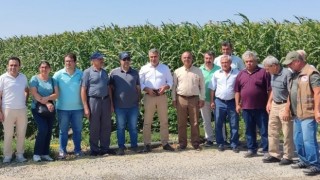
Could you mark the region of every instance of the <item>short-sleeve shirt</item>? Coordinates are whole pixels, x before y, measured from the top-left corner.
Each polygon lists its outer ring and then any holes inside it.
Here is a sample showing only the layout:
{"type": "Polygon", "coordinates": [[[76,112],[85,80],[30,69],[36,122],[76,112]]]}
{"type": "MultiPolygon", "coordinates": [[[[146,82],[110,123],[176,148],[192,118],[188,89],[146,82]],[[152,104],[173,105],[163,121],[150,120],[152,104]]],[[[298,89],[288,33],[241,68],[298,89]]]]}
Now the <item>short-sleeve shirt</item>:
{"type": "Polygon", "coordinates": [[[56,72],[53,77],[56,81],[59,89],[59,97],[58,97],[56,105],[57,105],[57,109],[62,110],[79,110],[83,109],[83,107],[80,94],[82,73],[79,69],[75,69],[74,73],[71,75],[68,74],[65,68],[56,72]]]}
{"type": "Polygon", "coordinates": [[[241,71],[238,75],[236,79],[235,88],[235,92],[239,92],[240,93],[241,101],[241,105],[242,109],[265,109],[268,99],[268,94],[271,90],[270,79],[270,74],[266,72],[264,68],[257,67],[251,75],[246,69],[241,71]]]}
{"type": "Polygon", "coordinates": [[[272,97],[273,101],[278,102],[286,101],[288,97],[289,93],[289,81],[290,81],[293,73],[286,68],[281,67],[280,72],[277,74],[271,75],[271,79],[272,95],[273,95],[272,97]]]}
{"type": "Polygon", "coordinates": [[[239,70],[237,69],[231,69],[231,70],[227,75],[223,70],[219,70],[214,73],[210,84],[210,89],[214,90],[215,92],[215,97],[219,98],[223,100],[230,100],[235,98],[235,94],[234,89],[236,78],[239,72],[239,70]]]}
{"type": "Polygon", "coordinates": [[[113,94],[112,94],[114,106],[116,108],[131,108],[139,105],[139,93],[141,92],[138,92],[137,86],[140,86],[139,75],[137,71],[131,68],[126,72],[124,71],[119,67],[111,71],[110,76],[110,83],[113,87],[113,94]]]}
{"type": "Polygon", "coordinates": [[[81,85],[82,87],[86,87],[87,91],[87,96],[92,97],[104,97],[109,95],[108,92],[109,91],[108,88],[109,82],[110,80],[107,72],[105,69],[101,69],[100,71],[97,70],[93,67],[87,68],[89,69],[84,70],[82,78],[81,85]]]}
{"type": "Polygon", "coordinates": [[[7,72],[0,76],[0,90],[2,93],[2,104],[2,108],[4,109],[8,108],[9,109],[22,109],[26,108],[26,104],[25,89],[27,88],[28,84],[28,83],[27,79],[25,75],[21,73],[20,72],[16,78],[12,76],[7,72]]]}
{"type": "MultiPolygon", "coordinates": [[[[231,59],[232,61],[231,65],[232,69],[238,69],[240,71],[246,68],[245,67],[243,60],[239,57],[234,55],[231,55],[231,59]]],[[[216,59],[215,57],[214,64],[215,64],[221,67],[221,57],[224,55],[222,55],[218,56],[216,59]]]]}
{"type": "Polygon", "coordinates": [[[212,77],[214,73],[215,72],[220,69],[221,69],[220,66],[216,65],[213,65],[213,68],[211,70],[207,70],[204,64],[200,66],[200,70],[202,71],[204,77],[205,83],[205,101],[210,102],[210,92],[209,85],[211,81],[212,77]]]}
{"type": "MultiPolygon", "coordinates": [[[[39,95],[43,97],[49,96],[54,93],[54,87],[57,87],[57,83],[56,82],[53,78],[49,77],[50,78],[46,81],[42,80],[37,76],[39,75],[34,75],[30,80],[29,85],[30,83],[30,88],[36,87],[34,88],[36,88],[39,95]]],[[[31,108],[34,109],[37,101],[33,98],[32,101],[31,108]]]]}

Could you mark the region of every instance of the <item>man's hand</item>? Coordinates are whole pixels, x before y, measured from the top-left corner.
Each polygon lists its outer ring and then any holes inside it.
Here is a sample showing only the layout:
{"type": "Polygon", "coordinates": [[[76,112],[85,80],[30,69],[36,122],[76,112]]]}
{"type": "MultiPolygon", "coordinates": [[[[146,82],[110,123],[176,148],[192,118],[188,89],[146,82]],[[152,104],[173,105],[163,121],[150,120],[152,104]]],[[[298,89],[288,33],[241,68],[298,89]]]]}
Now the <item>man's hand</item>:
{"type": "Polygon", "coordinates": [[[239,115],[242,109],[240,104],[237,104],[236,107],[236,111],[239,115]]]}
{"type": "Polygon", "coordinates": [[[151,96],[157,96],[157,95],[156,91],[155,93],[153,89],[146,87],[145,90],[146,93],[151,96]]]}
{"type": "Polygon", "coordinates": [[[0,112],[0,122],[4,122],[4,116],[1,110],[0,112]]]}
{"type": "Polygon", "coordinates": [[[88,107],[84,107],[84,115],[89,121],[90,119],[90,112],[88,107]]]}
{"type": "Polygon", "coordinates": [[[272,104],[268,102],[266,108],[267,113],[269,114],[271,110],[272,106],[272,104]]]}
{"type": "Polygon", "coordinates": [[[172,103],[172,104],[175,109],[177,105],[175,100],[173,100],[172,103]]]}
{"type": "Polygon", "coordinates": [[[286,110],[286,108],[283,112],[282,116],[282,120],[285,121],[290,121],[291,120],[290,117],[290,110],[286,110]]]}
{"type": "Polygon", "coordinates": [[[210,105],[211,109],[215,109],[215,103],[213,102],[212,101],[210,105]]]}
{"type": "Polygon", "coordinates": [[[204,105],[204,100],[199,100],[199,104],[198,102],[199,108],[202,108],[204,105]]]}

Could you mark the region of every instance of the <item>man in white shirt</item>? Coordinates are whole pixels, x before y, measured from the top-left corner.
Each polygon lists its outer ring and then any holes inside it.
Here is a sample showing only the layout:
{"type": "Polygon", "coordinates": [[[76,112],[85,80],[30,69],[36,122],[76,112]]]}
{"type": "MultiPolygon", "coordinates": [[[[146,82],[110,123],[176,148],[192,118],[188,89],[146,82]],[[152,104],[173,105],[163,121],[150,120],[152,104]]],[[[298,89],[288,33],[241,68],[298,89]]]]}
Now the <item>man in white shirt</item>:
{"type": "Polygon", "coordinates": [[[173,79],[172,75],[168,66],[159,62],[159,58],[160,52],[156,49],[151,49],[148,54],[150,62],[142,67],[139,73],[141,89],[145,92],[144,99],[144,121],[143,130],[144,144],[145,146],[143,150],[145,152],[151,152],[151,127],[155,111],[157,111],[160,123],[160,133],[162,145],[164,150],[171,151],[175,151],[168,143],[169,139],[168,120],[168,100],[165,91],[171,89],[173,83],[173,79]]]}
{"type": "Polygon", "coordinates": [[[212,80],[211,87],[211,106],[215,111],[215,124],[216,140],[218,147],[218,151],[225,151],[225,141],[223,135],[223,125],[227,117],[229,118],[230,126],[230,141],[231,147],[235,153],[239,152],[238,146],[239,138],[238,130],[239,132],[239,116],[236,111],[235,100],[235,94],[234,87],[236,78],[240,70],[231,68],[231,56],[227,55],[223,55],[221,58],[221,70],[216,71],[213,75],[212,80]]]}
{"type": "Polygon", "coordinates": [[[10,163],[11,161],[13,152],[12,147],[12,142],[14,134],[14,127],[16,127],[16,137],[17,141],[16,146],[17,151],[16,154],[16,162],[24,162],[28,160],[23,156],[24,152],[24,144],[27,125],[27,114],[26,101],[29,95],[28,84],[27,79],[25,75],[19,72],[21,66],[21,62],[19,58],[15,57],[8,58],[8,63],[7,72],[0,76],[0,106],[1,104],[0,113],[0,122],[2,122],[4,129],[4,137],[3,150],[4,156],[3,163],[10,163]]]}
{"type": "Polygon", "coordinates": [[[231,58],[231,65],[232,69],[233,69],[237,68],[239,71],[245,69],[245,66],[243,60],[239,57],[232,54],[233,50],[233,46],[232,46],[231,42],[225,41],[221,43],[221,47],[222,55],[221,55],[216,58],[215,57],[214,64],[215,64],[221,67],[221,63],[220,61],[222,56],[227,55],[229,55],[231,58]]]}

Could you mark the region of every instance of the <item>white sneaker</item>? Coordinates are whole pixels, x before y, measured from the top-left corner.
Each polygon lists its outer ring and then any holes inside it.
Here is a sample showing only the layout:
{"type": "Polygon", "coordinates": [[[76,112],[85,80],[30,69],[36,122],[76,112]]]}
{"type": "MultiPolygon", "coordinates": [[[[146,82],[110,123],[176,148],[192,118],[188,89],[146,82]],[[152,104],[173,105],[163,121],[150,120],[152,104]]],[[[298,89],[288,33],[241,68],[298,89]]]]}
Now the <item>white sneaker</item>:
{"type": "Polygon", "coordinates": [[[12,157],[4,157],[3,162],[4,163],[10,163],[12,159],[12,157]]]}
{"type": "Polygon", "coordinates": [[[33,155],[33,161],[36,162],[41,162],[41,159],[39,155],[33,155]]]}
{"type": "Polygon", "coordinates": [[[66,157],[66,153],[62,152],[59,152],[58,160],[59,159],[65,159],[66,157]]]}
{"type": "Polygon", "coordinates": [[[42,160],[47,161],[53,161],[53,159],[48,155],[42,155],[41,158],[42,160]]]}
{"type": "Polygon", "coordinates": [[[15,158],[16,162],[20,163],[25,162],[28,160],[22,155],[24,154],[19,154],[17,155],[16,156],[16,160],[15,158]]]}

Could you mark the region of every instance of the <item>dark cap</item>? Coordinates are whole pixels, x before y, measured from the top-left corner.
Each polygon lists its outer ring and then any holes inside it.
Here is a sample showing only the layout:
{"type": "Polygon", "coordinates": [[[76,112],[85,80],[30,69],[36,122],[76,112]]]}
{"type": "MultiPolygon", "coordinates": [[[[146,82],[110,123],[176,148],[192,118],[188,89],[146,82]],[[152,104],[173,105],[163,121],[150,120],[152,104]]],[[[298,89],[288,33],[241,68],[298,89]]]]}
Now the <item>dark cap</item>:
{"type": "Polygon", "coordinates": [[[104,59],[104,55],[99,52],[95,52],[90,56],[90,60],[97,59],[104,59]]]}
{"type": "Polygon", "coordinates": [[[295,60],[299,60],[301,59],[301,55],[297,52],[296,51],[293,51],[289,52],[286,56],[285,61],[282,62],[283,65],[289,65],[291,63],[293,63],[291,62],[295,60]]]}
{"type": "Polygon", "coordinates": [[[119,54],[119,59],[122,60],[128,58],[130,59],[131,57],[129,52],[123,52],[119,54]]]}

